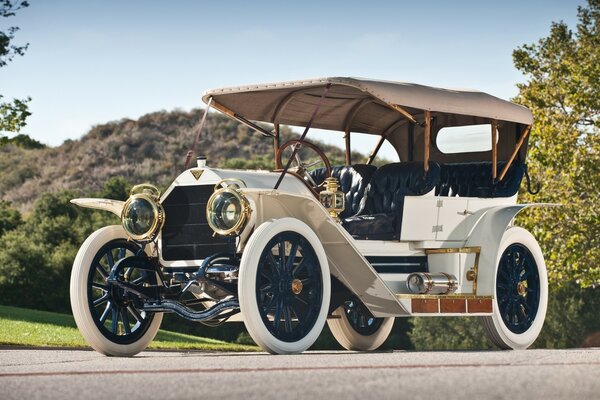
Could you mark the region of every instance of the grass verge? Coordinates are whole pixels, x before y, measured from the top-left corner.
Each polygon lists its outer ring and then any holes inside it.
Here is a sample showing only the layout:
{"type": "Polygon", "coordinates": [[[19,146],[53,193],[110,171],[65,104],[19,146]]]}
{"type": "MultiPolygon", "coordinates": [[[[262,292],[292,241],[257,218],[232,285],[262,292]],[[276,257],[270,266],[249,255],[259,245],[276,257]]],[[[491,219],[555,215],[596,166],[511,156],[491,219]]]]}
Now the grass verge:
{"type": "MultiPolygon", "coordinates": [[[[21,308],[0,305],[0,345],[51,347],[88,347],[80,333],[71,315],[21,308]]],[[[160,330],[149,348],[156,349],[200,350],[211,351],[259,351],[258,347],[229,343],[213,339],[193,336],[170,331],[160,330]]]]}

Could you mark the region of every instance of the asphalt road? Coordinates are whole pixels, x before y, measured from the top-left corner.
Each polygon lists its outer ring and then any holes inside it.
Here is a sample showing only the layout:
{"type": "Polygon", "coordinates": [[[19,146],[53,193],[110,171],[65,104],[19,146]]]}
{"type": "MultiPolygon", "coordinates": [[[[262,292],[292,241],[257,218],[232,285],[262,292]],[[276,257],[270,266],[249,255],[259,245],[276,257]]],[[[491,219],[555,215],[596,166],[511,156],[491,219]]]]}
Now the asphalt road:
{"type": "Polygon", "coordinates": [[[293,356],[273,356],[259,353],[145,352],[133,358],[108,358],[92,351],[40,350],[0,350],[0,399],[206,399],[303,399],[307,400],[322,399],[428,399],[600,399],[600,348],[592,349],[465,352],[393,352],[371,353],[334,352],[310,352],[293,356]]]}

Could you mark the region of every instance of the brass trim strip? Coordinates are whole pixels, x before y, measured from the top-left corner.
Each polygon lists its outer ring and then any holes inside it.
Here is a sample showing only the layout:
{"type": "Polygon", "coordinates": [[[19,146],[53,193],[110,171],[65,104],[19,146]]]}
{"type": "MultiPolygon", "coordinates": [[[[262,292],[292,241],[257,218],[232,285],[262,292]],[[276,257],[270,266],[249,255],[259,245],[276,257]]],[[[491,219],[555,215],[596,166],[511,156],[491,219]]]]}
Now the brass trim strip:
{"type": "Polygon", "coordinates": [[[460,253],[480,253],[482,247],[476,246],[472,247],[450,248],[428,249],[424,249],[426,255],[433,254],[437,254],[460,253]]]}
{"type": "Polygon", "coordinates": [[[472,268],[474,274],[473,287],[473,294],[476,295],[477,293],[478,272],[479,260],[480,256],[480,252],[476,252],[474,263],[473,267],[472,268]]]}
{"type": "Polygon", "coordinates": [[[489,300],[493,300],[495,296],[481,296],[470,294],[463,294],[441,295],[437,295],[415,294],[416,295],[410,294],[396,294],[396,299],[446,299],[465,300],[474,299],[489,300]]]}

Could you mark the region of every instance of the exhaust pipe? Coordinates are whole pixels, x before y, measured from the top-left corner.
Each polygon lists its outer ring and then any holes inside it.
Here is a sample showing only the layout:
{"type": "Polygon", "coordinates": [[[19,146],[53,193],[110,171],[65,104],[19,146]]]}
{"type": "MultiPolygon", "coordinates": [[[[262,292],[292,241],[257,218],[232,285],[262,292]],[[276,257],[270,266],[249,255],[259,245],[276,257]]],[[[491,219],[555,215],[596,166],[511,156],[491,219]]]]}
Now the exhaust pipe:
{"type": "Polygon", "coordinates": [[[418,273],[413,273],[409,275],[406,282],[409,291],[414,294],[450,294],[457,290],[458,282],[456,277],[452,275],[444,273],[424,273],[420,272],[418,273]]]}

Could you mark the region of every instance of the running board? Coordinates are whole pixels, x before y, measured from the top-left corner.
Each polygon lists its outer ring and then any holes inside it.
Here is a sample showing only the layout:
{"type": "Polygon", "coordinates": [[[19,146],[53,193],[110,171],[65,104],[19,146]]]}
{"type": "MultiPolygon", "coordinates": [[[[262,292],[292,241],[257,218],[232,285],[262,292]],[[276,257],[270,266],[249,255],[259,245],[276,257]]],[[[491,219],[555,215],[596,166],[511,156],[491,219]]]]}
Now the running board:
{"type": "Polygon", "coordinates": [[[397,294],[396,297],[409,311],[413,315],[417,314],[420,315],[448,314],[457,315],[483,314],[487,315],[493,313],[493,296],[483,296],[455,294],[451,295],[423,295],[397,294]]]}

